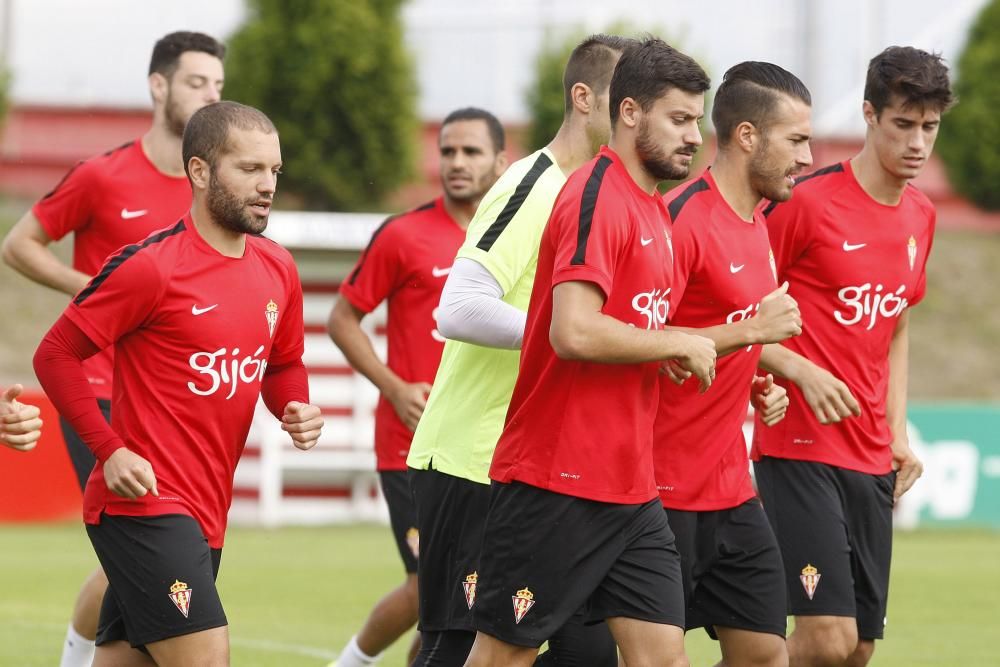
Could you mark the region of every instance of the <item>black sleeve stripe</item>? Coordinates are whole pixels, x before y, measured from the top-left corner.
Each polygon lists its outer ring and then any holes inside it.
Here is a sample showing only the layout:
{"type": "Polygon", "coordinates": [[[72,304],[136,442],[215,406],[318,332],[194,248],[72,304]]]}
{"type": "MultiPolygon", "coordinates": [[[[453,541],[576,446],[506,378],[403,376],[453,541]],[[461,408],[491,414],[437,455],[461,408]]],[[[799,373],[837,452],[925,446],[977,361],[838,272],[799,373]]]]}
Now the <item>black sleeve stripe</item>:
{"type": "Polygon", "coordinates": [[[700,192],[708,190],[709,186],[707,182],[703,177],[690,184],[690,185],[668,205],[668,210],[671,222],[676,220],[683,207],[691,197],[700,192]]]}
{"type": "Polygon", "coordinates": [[[416,212],[428,210],[434,208],[436,200],[432,200],[424,204],[412,210],[412,212],[416,212]]]}
{"type": "Polygon", "coordinates": [[[392,222],[401,217],[401,215],[393,215],[385,219],[373,233],[362,255],[360,260],[354,270],[350,275],[347,282],[353,286],[364,264],[370,250],[381,232],[392,222]]]}
{"type": "Polygon", "coordinates": [[[541,153],[532,166],[517,186],[496,220],[489,227],[480,239],[476,247],[484,251],[488,252],[516,214],[527,198],[538,179],[554,163],[545,153],[541,153]]]}
{"type": "Polygon", "coordinates": [[[73,304],[80,305],[102,285],[119,266],[142,249],[160,242],[169,237],[182,232],[186,228],[182,219],[174,226],[147,238],[140,243],[126,246],[116,255],[109,259],[100,272],[75,298],[73,304]]]}
{"type": "MultiPolygon", "coordinates": [[[[797,178],[793,187],[796,187],[802,183],[816,177],[827,175],[829,174],[843,172],[844,170],[842,163],[837,163],[820,169],[804,176],[797,178]]],[[[767,218],[772,213],[778,204],[778,202],[772,201],[762,210],[763,217],[767,218]]]]}
{"type": "Polygon", "coordinates": [[[110,149],[104,153],[105,156],[109,156],[118,151],[123,150],[132,146],[136,142],[132,141],[129,141],[115,148],[110,149]]]}
{"type": "Polygon", "coordinates": [[[80,161],[67,171],[66,173],[53,189],[43,196],[42,200],[52,197],[63,185],[78,168],[84,164],[84,161],[80,161]]]}
{"type": "Polygon", "coordinates": [[[585,185],[581,200],[577,245],[576,250],[571,260],[570,265],[581,265],[585,263],[586,251],[599,192],[605,172],[612,163],[611,158],[602,155],[597,161],[585,185]]]}

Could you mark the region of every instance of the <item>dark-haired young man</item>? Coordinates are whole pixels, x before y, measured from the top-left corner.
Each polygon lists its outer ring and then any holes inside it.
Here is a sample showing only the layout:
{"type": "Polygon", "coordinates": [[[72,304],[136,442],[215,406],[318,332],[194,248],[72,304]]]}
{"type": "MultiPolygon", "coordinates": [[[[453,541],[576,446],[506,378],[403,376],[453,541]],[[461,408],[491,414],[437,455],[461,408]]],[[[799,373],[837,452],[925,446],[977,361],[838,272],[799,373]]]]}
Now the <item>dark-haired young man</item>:
{"type": "Polygon", "coordinates": [[[710,339],[665,329],[672,269],[670,234],[665,223],[666,207],[655,188],[660,180],[683,178],[702,139],[698,126],[710,80],[694,60],[652,37],[625,49],[615,68],[610,87],[611,141],[596,157],[572,174],[559,194],[541,240],[537,270],[528,311],[521,363],[506,422],[489,470],[493,481],[480,561],[475,616],[478,633],[467,665],[530,665],[540,645],[585,604],[589,620],[606,620],[627,665],[687,665],[683,644],[684,609],[678,554],[656,491],[652,464],[653,427],[657,409],[659,365],[675,358],[707,388],[714,377],[715,347],[710,339]]]}
{"type": "MultiPolygon", "coordinates": [[[[77,164],[50,193],[41,199],[17,223],[4,240],[2,250],[4,261],[33,281],[73,296],[87,284],[111,253],[178,219],[191,205],[191,187],[185,175],[181,155],[182,134],[187,121],[195,111],[221,98],[225,47],[209,35],[193,32],[174,32],[155,43],[149,67],[148,85],[153,102],[153,124],[141,138],[77,164]],[[72,267],[64,265],[47,246],[71,233],[75,236],[72,267]]],[[[89,666],[92,659],[99,609],[108,582],[99,568],[90,575],[79,594],[64,646],[61,667],[89,666]]],[[[86,361],[85,367],[93,392],[107,418],[111,411],[113,354],[109,349],[86,361]]],[[[94,466],[94,456],[63,417],[59,422],[82,491],[94,466]]]]}
{"type": "MultiPolygon", "coordinates": [[[[375,435],[376,466],[389,510],[390,522],[406,574],[406,581],[377,603],[358,635],[352,638],[336,662],[337,667],[357,667],[376,662],[377,656],[418,621],[417,567],[419,536],[414,505],[406,471],[406,457],[441,358],[444,340],[436,328],[435,314],[444,282],[480,201],[507,167],[504,130],[494,115],[482,109],[464,108],[447,115],[439,132],[440,177],[444,195],[409,212],[388,218],[374,233],[369,244],[342,286],[328,323],[329,334],[352,367],[378,387],[381,395],[376,412],[375,435]],[[387,363],[381,362],[361,324],[362,319],[384,301],[388,301],[387,363]]],[[[407,663],[412,663],[420,640],[415,639],[407,663]]]]}
{"type": "MultiPolygon", "coordinates": [[[[552,142],[512,165],[483,199],[445,285],[438,316],[438,328],[447,338],[441,364],[425,411],[417,427],[408,460],[421,537],[420,587],[420,627],[424,641],[415,666],[463,664],[475,638],[473,611],[476,603],[479,554],[490,492],[488,472],[493,451],[500,434],[517,373],[525,316],[537,263],[539,241],[555,200],[570,173],[592,157],[609,136],[608,88],[618,56],[634,40],[608,35],[594,35],[580,42],[569,57],[564,73],[565,118],[552,142]]],[[[617,651],[605,626],[585,627],[579,615],[551,636],[548,650],[539,663],[601,667],[617,665],[617,651]]]]}
{"type": "Polygon", "coordinates": [[[947,68],[939,56],[909,47],[890,47],[872,59],[868,67],[863,114],[867,128],[864,149],[855,157],[800,178],[790,201],[770,204],[765,210],[779,280],[787,280],[802,312],[804,335],[765,348],[760,362],[787,387],[791,402],[785,421],[774,427],[756,429],[754,446],[755,468],[761,496],[782,550],[790,612],[797,618],[787,646],[791,665],[864,665],[871,659],[875,640],[883,638],[891,556],[893,504],[922,473],[922,466],[909,447],[906,430],[906,394],[909,308],[919,302],[925,294],[925,266],[933,239],[936,212],[927,198],[909,183],[929,160],[942,115],[953,103],[947,68]]]}
{"type": "Polygon", "coordinates": [[[308,384],[303,361],[302,288],[290,253],[260,235],[266,226],[281,164],[279,138],[272,123],[261,111],[231,102],[219,102],[197,111],[184,132],[183,155],[194,193],[193,207],[180,221],[116,252],[78,295],[41,342],[33,363],[44,390],[99,460],[84,492],[84,517],[89,536],[110,583],[101,609],[95,665],[112,665],[164,665],[228,665],[229,656],[227,620],[215,586],[232,492],[232,481],[259,395],[300,450],[316,444],[323,423],[318,408],[308,404],[308,384]],[[111,344],[116,350],[112,423],[108,426],[91,391],[81,362],[111,344]]]}
{"type": "Polygon", "coordinates": [[[786,294],[787,284],[777,289],[766,224],[757,207],[763,197],[782,202],[791,196],[794,175],[810,165],[810,93],[794,75],[771,63],[744,62],[728,70],[714,100],[712,114],[719,150],[710,170],[666,194],[674,253],[674,270],[669,309],[671,326],[692,328],[715,341],[719,356],[716,378],[709,394],[699,395],[696,384],[661,381],[660,405],[655,428],[654,460],[657,487],[680,553],[686,604],[686,629],[704,627],[720,640],[723,663],[729,667],[787,665],[785,642],[786,601],[780,552],[774,534],[752,486],[743,429],[749,395],[768,426],[781,419],[788,403],[784,388],[772,385],[773,377],[755,377],[762,344],[779,342],[802,331],[796,302],[786,294]]]}

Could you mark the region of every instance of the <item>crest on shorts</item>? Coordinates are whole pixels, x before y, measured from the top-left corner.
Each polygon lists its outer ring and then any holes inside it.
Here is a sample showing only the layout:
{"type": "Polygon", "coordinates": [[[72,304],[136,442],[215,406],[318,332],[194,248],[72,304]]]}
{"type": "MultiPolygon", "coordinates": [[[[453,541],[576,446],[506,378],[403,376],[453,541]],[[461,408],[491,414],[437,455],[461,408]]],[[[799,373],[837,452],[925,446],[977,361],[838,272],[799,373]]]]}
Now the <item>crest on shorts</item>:
{"type": "Polygon", "coordinates": [[[269,335],[273,337],[274,332],[278,318],[279,310],[278,305],[273,300],[269,300],[265,308],[265,316],[269,329],[269,335]]]}
{"type": "Polygon", "coordinates": [[[812,600],[821,576],[817,568],[808,563],[807,566],[801,570],[800,580],[809,599],[812,600]]]}
{"type": "Polygon", "coordinates": [[[910,270],[912,271],[914,268],[917,252],[917,244],[915,238],[911,235],[908,241],[907,246],[907,250],[910,270]]]}
{"type": "Polygon", "coordinates": [[[515,623],[519,624],[523,618],[534,605],[534,594],[526,587],[516,592],[512,599],[514,610],[515,623]]]}
{"type": "Polygon", "coordinates": [[[466,577],[462,584],[468,608],[471,610],[474,606],[476,595],[476,590],[478,579],[478,572],[474,572],[466,576],[466,577]]]}
{"type": "Polygon", "coordinates": [[[405,534],[405,540],[414,558],[419,558],[419,530],[415,527],[410,527],[405,534]]]}
{"type": "Polygon", "coordinates": [[[175,582],[170,587],[169,597],[177,608],[185,618],[188,618],[191,598],[193,589],[188,588],[187,584],[175,579],[175,582]]]}
{"type": "Polygon", "coordinates": [[[769,249],[769,262],[773,277],[777,281],[776,261],[774,256],[773,249],[769,249]]]}

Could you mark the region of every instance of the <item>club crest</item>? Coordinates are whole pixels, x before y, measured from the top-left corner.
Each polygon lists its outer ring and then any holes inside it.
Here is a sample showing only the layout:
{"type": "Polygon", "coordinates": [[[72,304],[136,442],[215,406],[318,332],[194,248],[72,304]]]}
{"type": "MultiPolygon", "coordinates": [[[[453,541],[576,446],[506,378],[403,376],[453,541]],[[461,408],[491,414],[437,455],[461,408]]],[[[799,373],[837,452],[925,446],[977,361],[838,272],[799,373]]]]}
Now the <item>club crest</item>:
{"type": "Polygon", "coordinates": [[[917,244],[915,239],[912,235],[908,241],[907,246],[907,250],[909,263],[909,267],[911,271],[914,269],[917,252],[917,244]]]}
{"type": "Polygon", "coordinates": [[[265,308],[265,316],[269,329],[269,334],[272,338],[274,333],[279,313],[278,305],[273,300],[269,300],[265,308]]]}
{"type": "Polygon", "coordinates": [[[415,527],[410,527],[405,534],[405,540],[411,552],[415,558],[419,558],[419,530],[415,527]]]}
{"type": "Polygon", "coordinates": [[[170,586],[170,592],[168,595],[178,610],[182,613],[185,618],[188,618],[192,593],[193,589],[188,588],[187,584],[175,579],[175,583],[170,586]]]}
{"type": "Polygon", "coordinates": [[[535,604],[534,594],[526,587],[517,592],[512,598],[514,611],[515,623],[519,624],[524,617],[535,604]]]}
{"type": "Polygon", "coordinates": [[[801,570],[800,580],[809,599],[812,600],[813,598],[821,576],[817,568],[809,564],[801,570]]]}
{"type": "Polygon", "coordinates": [[[471,610],[475,604],[477,581],[478,583],[478,575],[477,571],[467,575],[463,583],[463,587],[468,608],[471,610]]]}

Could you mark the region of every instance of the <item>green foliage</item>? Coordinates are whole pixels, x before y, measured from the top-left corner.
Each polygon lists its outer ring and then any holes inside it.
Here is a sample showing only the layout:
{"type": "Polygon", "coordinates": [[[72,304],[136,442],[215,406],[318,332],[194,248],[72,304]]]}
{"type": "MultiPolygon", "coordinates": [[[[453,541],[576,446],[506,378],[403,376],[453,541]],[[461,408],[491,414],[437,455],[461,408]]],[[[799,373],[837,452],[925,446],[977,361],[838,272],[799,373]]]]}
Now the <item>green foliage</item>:
{"type": "Polygon", "coordinates": [[[402,0],[303,0],[291,3],[280,0],[251,0],[251,18],[229,41],[225,97],[260,108],[272,118],[280,133],[285,166],[281,184],[283,192],[292,192],[305,208],[336,210],[363,210],[377,207],[383,197],[411,175],[419,126],[415,110],[416,88],[412,65],[404,46],[403,29],[399,14],[402,0]]]}
{"type": "Polygon", "coordinates": [[[960,102],[942,121],[938,146],[952,184],[956,190],[983,208],[1000,211],[1000,137],[1000,115],[997,108],[1000,101],[1000,77],[996,76],[1000,68],[1000,0],[993,0],[984,8],[970,31],[968,41],[958,64],[958,79],[954,87],[960,102]]]}
{"type": "Polygon", "coordinates": [[[9,95],[8,97],[10,80],[9,72],[0,64],[0,128],[3,124],[9,109],[9,95]]]}

